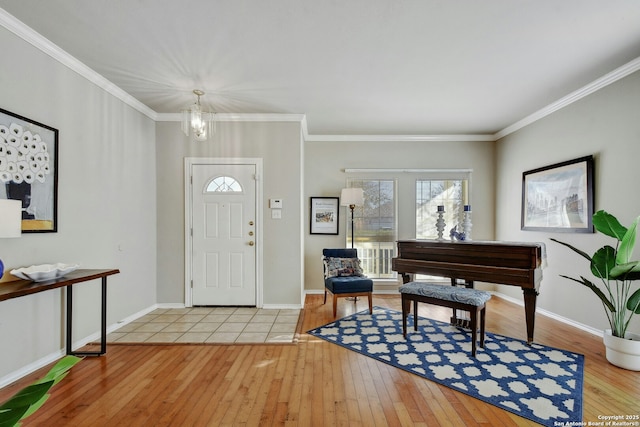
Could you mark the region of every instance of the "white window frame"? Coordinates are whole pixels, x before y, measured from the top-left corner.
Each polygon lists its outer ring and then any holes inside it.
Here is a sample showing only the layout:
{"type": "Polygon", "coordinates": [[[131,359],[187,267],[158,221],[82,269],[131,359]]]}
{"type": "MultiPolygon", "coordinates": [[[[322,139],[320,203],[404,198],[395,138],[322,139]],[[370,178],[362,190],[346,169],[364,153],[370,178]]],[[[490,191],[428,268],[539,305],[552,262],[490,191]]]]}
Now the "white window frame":
{"type": "MultiPolygon", "coordinates": [[[[395,226],[396,240],[407,240],[416,238],[416,180],[446,180],[467,179],[467,204],[472,204],[472,169],[354,169],[344,168],[347,175],[346,184],[347,188],[350,182],[358,180],[395,180],[395,226]]],[[[347,216],[346,226],[347,236],[344,241],[350,248],[350,212],[348,207],[345,212],[347,216]]],[[[399,277],[387,279],[374,279],[374,282],[400,281],[399,277]]],[[[449,230],[453,225],[447,229],[445,238],[449,239],[449,230]]],[[[398,249],[394,243],[394,257],[398,249]]]]}

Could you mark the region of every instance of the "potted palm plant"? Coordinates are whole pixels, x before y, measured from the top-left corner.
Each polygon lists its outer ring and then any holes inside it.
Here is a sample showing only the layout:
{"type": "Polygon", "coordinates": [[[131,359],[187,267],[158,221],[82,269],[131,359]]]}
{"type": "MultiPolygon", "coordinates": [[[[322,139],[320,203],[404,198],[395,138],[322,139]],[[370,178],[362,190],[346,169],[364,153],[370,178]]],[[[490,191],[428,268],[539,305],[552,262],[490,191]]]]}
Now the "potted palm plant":
{"type": "Polygon", "coordinates": [[[640,335],[629,333],[627,329],[634,315],[640,313],[640,288],[633,290],[635,281],[640,279],[640,261],[635,261],[631,259],[635,243],[640,216],[635,219],[629,228],[622,225],[615,216],[601,209],[593,215],[593,225],[597,231],[615,239],[615,246],[606,245],[600,248],[591,256],[569,244],[553,238],[550,239],[569,248],[589,261],[592,275],[597,278],[597,284],[583,276],[576,278],[563,275],[560,276],[585,286],[591,290],[598,296],[602,303],[610,325],[610,329],[605,330],[604,339],[607,360],[614,365],[631,370],[640,370],[640,335]]]}

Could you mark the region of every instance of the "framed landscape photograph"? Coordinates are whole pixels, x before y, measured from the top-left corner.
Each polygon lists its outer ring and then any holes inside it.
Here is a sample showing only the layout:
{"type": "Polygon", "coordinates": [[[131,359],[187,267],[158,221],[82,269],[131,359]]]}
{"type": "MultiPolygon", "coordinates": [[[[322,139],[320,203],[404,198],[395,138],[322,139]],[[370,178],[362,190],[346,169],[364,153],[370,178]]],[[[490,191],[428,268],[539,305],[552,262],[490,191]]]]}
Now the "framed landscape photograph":
{"type": "Polygon", "coordinates": [[[521,229],[535,231],[570,232],[593,233],[593,227],[592,223],[594,192],[594,160],[592,155],[524,172],[522,182],[522,196],[521,229]]]}
{"type": "Polygon", "coordinates": [[[326,234],[335,235],[339,234],[339,197],[310,197],[310,234],[326,234]]]}
{"type": "Polygon", "coordinates": [[[0,199],[10,199],[22,201],[22,232],[57,232],[58,130],[51,127],[5,110],[0,108],[0,199]]]}

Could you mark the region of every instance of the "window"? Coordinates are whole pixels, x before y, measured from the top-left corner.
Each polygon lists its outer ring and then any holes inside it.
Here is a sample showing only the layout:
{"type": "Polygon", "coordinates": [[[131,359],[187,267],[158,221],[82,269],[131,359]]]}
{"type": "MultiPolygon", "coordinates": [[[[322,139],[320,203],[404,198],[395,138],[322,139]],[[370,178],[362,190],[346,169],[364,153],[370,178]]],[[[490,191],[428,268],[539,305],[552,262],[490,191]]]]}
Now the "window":
{"type": "Polygon", "coordinates": [[[240,193],[242,192],[242,188],[239,182],[233,178],[228,176],[220,176],[210,181],[205,190],[208,193],[214,192],[217,193],[223,192],[227,193],[231,192],[240,193]]]}
{"type": "MultiPolygon", "coordinates": [[[[364,198],[364,206],[357,206],[354,211],[354,247],[358,249],[358,255],[361,260],[364,273],[371,278],[395,278],[397,274],[391,268],[391,260],[394,256],[397,237],[396,204],[396,180],[364,179],[353,179],[348,181],[347,186],[352,187],[363,188],[364,198]]],[[[351,210],[347,208],[346,234],[347,238],[347,247],[351,247],[351,210]]]]}
{"type": "MultiPolygon", "coordinates": [[[[396,252],[396,241],[400,239],[437,239],[436,221],[437,217],[437,206],[445,205],[445,233],[444,238],[449,239],[449,230],[463,221],[463,206],[469,203],[471,171],[465,170],[433,170],[413,171],[381,170],[351,172],[363,174],[357,177],[348,177],[346,186],[363,188],[364,198],[364,206],[357,206],[354,211],[354,245],[362,262],[365,274],[374,279],[397,279],[397,273],[392,270],[391,261],[396,252]]],[[[347,206],[345,226],[346,246],[351,248],[351,212],[347,206]]]]}
{"type": "Polygon", "coordinates": [[[416,181],[416,211],[415,215],[416,225],[416,238],[421,239],[434,239],[438,237],[436,228],[437,212],[437,206],[443,205],[445,210],[444,218],[445,222],[445,238],[449,239],[449,230],[458,225],[458,231],[461,231],[463,206],[468,203],[468,179],[440,180],[432,180],[420,179],[416,181]]]}

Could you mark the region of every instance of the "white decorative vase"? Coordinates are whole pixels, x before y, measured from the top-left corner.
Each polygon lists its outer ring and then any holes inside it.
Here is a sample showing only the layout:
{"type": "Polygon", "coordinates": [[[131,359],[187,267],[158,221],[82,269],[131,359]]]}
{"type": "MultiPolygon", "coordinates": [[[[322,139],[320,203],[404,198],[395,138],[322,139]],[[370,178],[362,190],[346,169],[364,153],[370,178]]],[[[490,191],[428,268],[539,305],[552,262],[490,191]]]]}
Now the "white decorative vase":
{"type": "Polygon", "coordinates": [[[439,211],[437,212],[438,216],[436,223],[436,227],[438,235],[437,240],[441,241],[445,239],[443,237],[445,225],[445,221],[443,217],[444,213],[444,211],[439,211]]]}
{"type": "Polygon", "coordinates": [[[640,335],[627,332],[624,339],[622,338],[613,336],[610,329],[606,329],[603,338],[606,349],[606,359],[613,365],[626,369],[636,371],[640,371],[640,335]]]}

